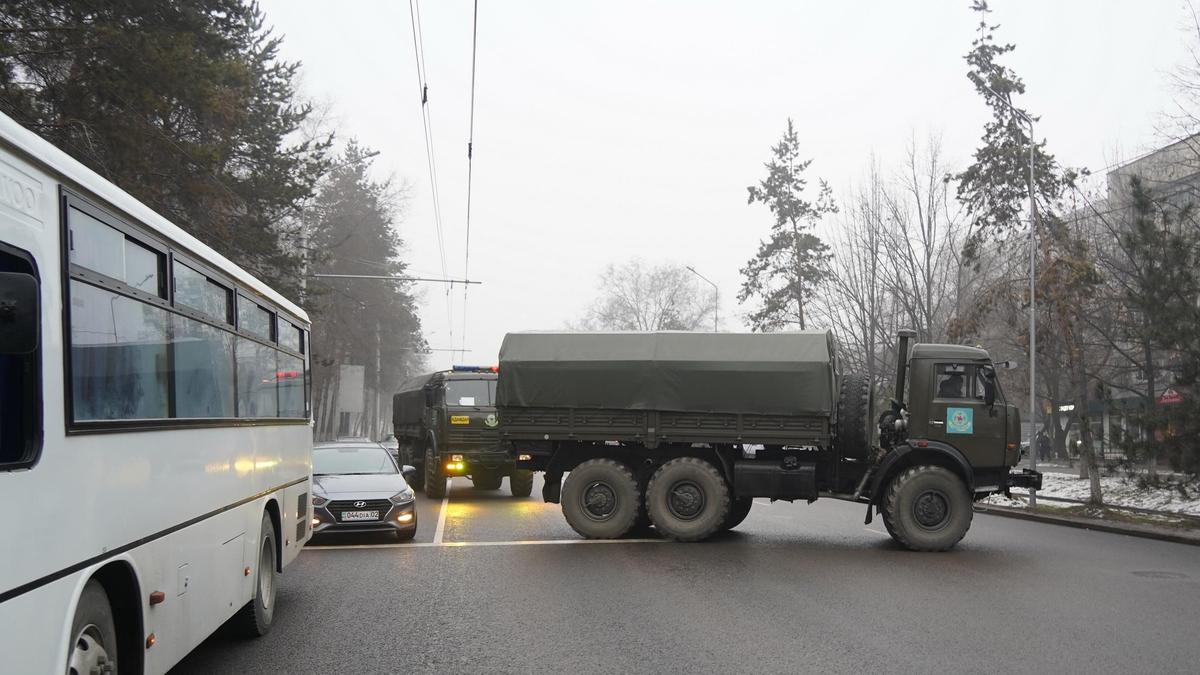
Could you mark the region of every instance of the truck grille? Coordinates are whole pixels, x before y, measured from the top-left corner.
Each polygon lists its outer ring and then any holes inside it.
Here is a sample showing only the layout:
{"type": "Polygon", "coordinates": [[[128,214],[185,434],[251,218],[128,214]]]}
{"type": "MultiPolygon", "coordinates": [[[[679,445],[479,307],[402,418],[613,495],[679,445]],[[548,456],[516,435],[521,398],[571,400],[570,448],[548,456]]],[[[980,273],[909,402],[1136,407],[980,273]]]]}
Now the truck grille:
{"type": "Polygon", "coordinates": [[[476,445],[497,445],[500,441],[500,434],[498,429],[457,430],[452,429],[447,432],[446,440],[449,444],[476,445]]]}
{"type": "MultiPolygon", "coordinates": [[[[360,500],[343,500],[330,502],[327,508],[334,516],[338,522],[342,522],[342,513],[346,511],[378,511],[380,520],[384,518],[392,506],[391,502],[386,499],[376,500],[361,500],[364,504],[363,506],[356,506],[356,502],[360,500]]],[[[349,521],[352,522],[365,522],[363,521],[349,521]]]]}

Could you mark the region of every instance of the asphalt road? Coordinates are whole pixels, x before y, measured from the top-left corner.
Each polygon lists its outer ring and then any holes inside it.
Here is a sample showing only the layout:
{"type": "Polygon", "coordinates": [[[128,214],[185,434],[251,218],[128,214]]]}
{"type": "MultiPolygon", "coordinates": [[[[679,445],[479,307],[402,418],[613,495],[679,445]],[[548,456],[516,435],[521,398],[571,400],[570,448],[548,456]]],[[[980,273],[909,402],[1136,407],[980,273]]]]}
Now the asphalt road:
{"type": "Polygon", "coordinates": [[[414,544],[398,544],[387,538],[341,538],[313,543],[283,575],[272,633],[249,642],[218,632],[175,668],[174,673],[231,673],[686,672],[910,672],[920,670],[1035,672],[1196,672],[1200,667],[1200,548],[976,514],[970,533],[954,551],[938,554],[910,553],[891,542],[878,521],[864,528],[862,506],[824,499],[812,505],[759,502],[737,530],[701,544],[680,544],[651,540],[582,544],[555,506],[540,502],[540,478],[532,498],[515,500],[506,491],[476,493],[459,478],[447,498],[440,540],[435,544],[442,503],[423,500],[418,505],[419,531],[414,544]]]}

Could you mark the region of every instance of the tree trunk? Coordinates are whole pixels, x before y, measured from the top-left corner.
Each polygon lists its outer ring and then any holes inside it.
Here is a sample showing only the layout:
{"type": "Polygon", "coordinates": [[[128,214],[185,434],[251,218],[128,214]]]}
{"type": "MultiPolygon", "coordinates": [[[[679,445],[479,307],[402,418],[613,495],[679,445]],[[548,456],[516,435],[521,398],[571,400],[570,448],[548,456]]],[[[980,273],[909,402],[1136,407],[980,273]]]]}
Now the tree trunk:
{"type": "Polygon", "coordinates": [[[1088,388],[1082,349],[1078,349],[1074,360],[1076,397],[1075,398],[1075,410],[1079,428],[1079,438],[1081,478],[1090,478],[1090,492],[1089,503],[1097,506],[1103,504],[1102,489],[1098,464],[1094,451],[1088,409],[1088,388]]]}

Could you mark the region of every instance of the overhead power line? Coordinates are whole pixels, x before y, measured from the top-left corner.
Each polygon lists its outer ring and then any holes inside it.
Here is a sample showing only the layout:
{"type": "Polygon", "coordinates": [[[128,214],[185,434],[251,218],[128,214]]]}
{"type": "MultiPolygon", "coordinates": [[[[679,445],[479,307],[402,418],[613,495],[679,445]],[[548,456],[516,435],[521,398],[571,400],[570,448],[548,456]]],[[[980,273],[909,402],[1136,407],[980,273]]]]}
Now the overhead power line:
{"type": "MultiPolygon", "coordinates": [[[[475,0],[473,12],[470,105],[468,149],[467,147],[468,170],[465,230],[464,277],[469,277],[471,218],[473,171],[473,140],[475,109],[476,71],[478,11],[478,0],[475,0]]],[[[464,286],[463,291],[463,322],[461,336],[462,345],[465,353],[468,316],[468,287],[464,286]]]]}
{"type": "MultiPolygon", "coordinates": [[[[413,35],[414,57],[415,58],[427,158],[427,166],[430,177],[434,212],[434,218],[438,241],[440,263],[443,277],[448,277],[438,183],[435,146],[433,140],[431,107],[429,103],[429,90],[423,46],[423,33],[421,26],[418,0],[409,0],[410,8],[410,21],[413,35]]],[[[449,340],[453,345],[453,314],[451,293],[452,283],[446,290],[446,303],[449,340]]]]}

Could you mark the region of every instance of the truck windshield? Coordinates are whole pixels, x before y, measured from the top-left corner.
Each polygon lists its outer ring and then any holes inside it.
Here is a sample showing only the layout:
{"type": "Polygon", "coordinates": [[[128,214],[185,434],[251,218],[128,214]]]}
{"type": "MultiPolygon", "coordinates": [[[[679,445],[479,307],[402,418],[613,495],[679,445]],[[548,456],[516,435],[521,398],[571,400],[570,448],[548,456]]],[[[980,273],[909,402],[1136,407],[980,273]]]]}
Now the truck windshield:
{"type": "Polygon", "coordinates": [[[451,380],[446,383],[445,390],[445,400],[447,406],[491,406],[495,380],[451,380]]]}

